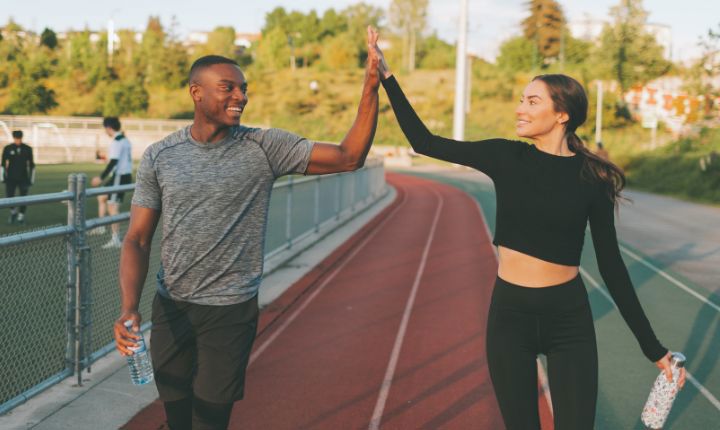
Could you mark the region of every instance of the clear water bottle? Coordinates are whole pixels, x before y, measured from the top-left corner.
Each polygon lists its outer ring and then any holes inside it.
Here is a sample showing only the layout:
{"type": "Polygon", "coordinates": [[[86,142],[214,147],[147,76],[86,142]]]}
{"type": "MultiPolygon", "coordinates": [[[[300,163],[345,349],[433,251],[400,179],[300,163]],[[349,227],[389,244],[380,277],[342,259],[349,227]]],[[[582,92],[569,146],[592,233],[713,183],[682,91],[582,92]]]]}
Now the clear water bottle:
{"type": "MultiPolygon", "coordinates": [[[[139,331],[135,333],[140,337],[136,342],[136,346],[127,348],[134,352],[132,355],[126,357],[129,367],[132,383],[136,385],[142,385],[153,381],[154,378],[151,361],[142,332],[139,331]]],[[[129,331],[132,331],[132,320],[127,320],[124,324],[129,331]]]]}
{"type": "Polygon", "coordinates": [[[678,352],[671,353],[671,369],[673,380],[669,382],[664,372],[661,372],[656,379],[642,413],[641,418],[642,422],[650,429],[656,430],[662,428],[669,414],[670,410],[679,390],[678,385],[678,381],[680,370],[684,366],[686,359],[684,355],[678,352]]]}

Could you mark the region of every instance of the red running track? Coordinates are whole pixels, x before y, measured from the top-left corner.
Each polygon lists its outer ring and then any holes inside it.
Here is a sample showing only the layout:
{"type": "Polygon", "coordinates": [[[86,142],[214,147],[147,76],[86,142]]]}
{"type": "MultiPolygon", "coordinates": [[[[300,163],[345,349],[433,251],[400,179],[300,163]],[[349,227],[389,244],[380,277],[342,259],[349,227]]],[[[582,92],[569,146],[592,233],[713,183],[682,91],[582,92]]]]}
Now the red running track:
{"type": "MultiPolygon", "coordinates": [[[[432,181],[411,176],[388,174],[388,182],[398,190],[396,201],[262,312],[259,333],[248,370],[245,399],[235,404],[230,429],[504,429],[485,362],[485,324],[493,284],[497,271],[497,262],[488,232],[475,200],[458,189],[432,181]]],[[[165,429],[163,406],[156,400],[122,428],[127,429],[165,429]]],[[[543,429],[552,429],[552,419],[544,396],[538,395],[543,429]]]]}

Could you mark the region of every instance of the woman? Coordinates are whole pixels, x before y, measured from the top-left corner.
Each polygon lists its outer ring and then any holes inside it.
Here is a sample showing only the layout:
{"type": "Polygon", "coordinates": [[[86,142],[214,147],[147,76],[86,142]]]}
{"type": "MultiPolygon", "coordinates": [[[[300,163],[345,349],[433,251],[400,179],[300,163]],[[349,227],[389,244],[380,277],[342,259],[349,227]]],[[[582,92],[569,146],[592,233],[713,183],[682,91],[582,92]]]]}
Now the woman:
{"type": "MultiPolygon", "coordinates": [[[[581,430],[593,428],[597,393],[597,353],[593,320],[586,291],[578,271],[586,226],[589,220],[601,275],[622,315],[637,339],[644,354],[671,378],[669,352],[657,339],[640,305],[618,248],[613,212],[626,181],[620,168],[588,151],[574,131],[586,120],[588,102],[584,90],[578,82],[564,75],[542,75],[533,79],[524,91],[516,111],[518,136],[533,141],[534,146],[521,141],[494,139],[472,142],[456,141],[433,135],[415,113],[388,67],[380,49],[379,53],[382,82],[402,130],[416,152],[439,159],[472,167],[488,175],[495,184],[497,200],[497,227],[493,243],[498,247],[499,267],[488,318],[487,335],[487,357],[490,374],[503,418],[509,430],[539,429],[536,356],[546,354],[556,430],[581,430]]],[[[678,383],[684,385],[684,370],[678,383]]]]}

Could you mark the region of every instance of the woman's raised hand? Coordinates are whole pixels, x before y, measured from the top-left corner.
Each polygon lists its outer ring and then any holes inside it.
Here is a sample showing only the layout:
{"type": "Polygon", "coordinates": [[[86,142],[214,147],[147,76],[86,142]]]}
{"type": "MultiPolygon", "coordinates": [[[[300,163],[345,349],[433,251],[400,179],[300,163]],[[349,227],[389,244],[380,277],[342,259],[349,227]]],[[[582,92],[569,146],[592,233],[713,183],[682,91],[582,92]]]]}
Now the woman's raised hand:
{"type": "Polygon", "coordinates": [[[392,74],[386,61],[383,53],[377,44],[378,37],[378,33],[376,29],[368,25],[368,46],[369,56],[374,55],[377,59],[377,68],[380,75],[382,79],[388,79],[392,74]]]}

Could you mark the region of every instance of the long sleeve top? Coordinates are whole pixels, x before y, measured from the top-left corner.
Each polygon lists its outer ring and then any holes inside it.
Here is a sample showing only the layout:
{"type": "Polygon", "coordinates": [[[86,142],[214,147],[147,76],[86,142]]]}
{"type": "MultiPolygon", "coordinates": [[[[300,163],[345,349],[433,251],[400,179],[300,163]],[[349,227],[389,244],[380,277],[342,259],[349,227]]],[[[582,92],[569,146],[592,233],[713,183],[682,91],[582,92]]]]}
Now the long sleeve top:
{"type": "Polygon", "coordinates": [[[579,266],[586,228],[589,221],[600,273],[622,316],[638,341],[645,356],[652,361],[660,360],[667,352],[656,337],[641,306],[625,265],[620,254],[614,222],[614,201],[609,197],[605,183],[584,179],[581,175],[584,155],[578,153],[573,156],[558,156],[544,152],[525,142],[503,139],[490,139],[478,141],[458,141],[437,136],[430,132],[412,108],[395,78],[391,76],[383,84],[401,128],[414,150],[421,154],[474,168],[488,175],[494,181],[497,202],[496,227],[493,243],[557,264],[579,266]]]}

